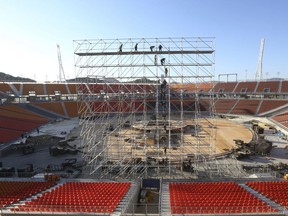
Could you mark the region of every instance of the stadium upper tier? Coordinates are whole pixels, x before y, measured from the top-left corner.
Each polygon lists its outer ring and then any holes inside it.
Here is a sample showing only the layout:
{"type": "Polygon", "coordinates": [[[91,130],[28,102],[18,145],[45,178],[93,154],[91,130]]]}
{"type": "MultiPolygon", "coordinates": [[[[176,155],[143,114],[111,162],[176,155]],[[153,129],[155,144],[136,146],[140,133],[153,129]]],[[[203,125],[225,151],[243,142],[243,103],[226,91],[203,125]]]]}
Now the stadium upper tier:
{"type": "MultiPolygon", "coordinates": [[[[14,83],[2,82],[0,85],[0,96],[3,97],[8,96],[12,94],[16,96],[27,96],[33,94],[40,96],[51,95],[67,95],[74,94],[74,95],[85,92],[98,94],[96,93],[107,92],[105,93],[122,92],[153,92],[158,83],[80,83],[14,83]]],[[[186,92],[211,92],[225,94],[288,94],[288,81],[284,80],[279,80],[277,81],[251,81],[243,82],[245,81],[233,82],[222,82],[191,84],[171,84],[171,89],[177,91],[182,88],[186,92]]]]}
{"type": "MultiPolygon", "coordinates": [[[[157,105],[157,91],[159,94],[159,83],[53,83],[14,83],[2,82],[0,85],[1,116],[0,123],[2,136],[0,140],[0,143],[8,142],[19,138],[21,134],[31,131],[51,120],[58,118],[68,118],[80,116],[84,112],[91,112],[91,116],[103,113],[129,113],[133,110],[140,114],[145,110],[152,113],[157,105]],[[87,97],[91,98],[91,94],[93,98],[93,110],[83,109],[77,101],[78,97],[87,97]],[[19,114],[24,113],[26,119],[19,114]]],[[[185,112],[191,112],[195,111],[195,100],[199,100],[199,109],[207,112],[210,108],[210,97],[214,96],[214,112],[220,114],[245,115],[271,117],[272,120],[286,128],[288,124],[288,115],[286,114],[288,110],[288,81],[281,81],[241,82],[226,82],[190,84],[170,84],[170,105],[172,111],[181,109],[185,112]]]]}

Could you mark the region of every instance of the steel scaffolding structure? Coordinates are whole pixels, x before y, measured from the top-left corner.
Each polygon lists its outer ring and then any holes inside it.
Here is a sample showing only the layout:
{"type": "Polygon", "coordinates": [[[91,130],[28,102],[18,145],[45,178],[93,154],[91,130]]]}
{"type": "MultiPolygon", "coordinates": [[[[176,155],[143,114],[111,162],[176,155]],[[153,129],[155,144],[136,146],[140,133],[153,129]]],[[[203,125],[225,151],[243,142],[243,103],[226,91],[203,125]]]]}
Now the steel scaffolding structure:
{"type": "Polygon", "coordinates": [[[210,176],[218,175],[220,171],[215,160],[215,124],[213,119],[214,109],[212,82],[214,75],[214,38],[196,38],[152,38],[80,40],[74,40],[75,67],[78,83],[78,97],[82,128],[81,134],[84,155],[89,173],[101,178],[140,178],[144,177],[185,178],[191,178],[191,176],[204,174],[210,176]],[[204,97],[206,101],[204,105],[199,101],[204,97]]]}

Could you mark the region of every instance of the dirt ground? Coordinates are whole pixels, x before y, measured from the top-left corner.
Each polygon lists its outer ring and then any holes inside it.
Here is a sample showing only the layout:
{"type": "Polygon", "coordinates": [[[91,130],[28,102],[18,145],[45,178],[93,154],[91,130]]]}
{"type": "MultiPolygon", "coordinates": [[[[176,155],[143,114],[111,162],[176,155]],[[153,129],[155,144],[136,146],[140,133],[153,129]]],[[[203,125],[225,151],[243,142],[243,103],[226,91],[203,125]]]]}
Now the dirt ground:
{"type": "Polygon", "coordinates": [[[216,153],[221,153],[225,151],[226,149],[230,149],[236,146],[234,141],[232,140],[237,139],[243,140],[246,144],[252,140],[253,135],[252,130],[248,129],[248,128],[241,124],[237,123],[227,120],[217,119],[216,122],[216,128],[217,126],[216,135],[216,143],[215,141],[216,149],[216,153]]]}
{"type": "MultiPolygon", "coordinates": [[[[196,136],[188,132],[183,134],[184,143],[176,148],[172,145],[164,151],[164,145],[157,146],[156,144],[152,143],[145,148],[139,144],[135,146],[135,142],[125,142],[124,139],[130,138],[134,140],[138,140],[137,143],[141,143],[141,137],[143,136],[143,132],[138,130],[128,129],[123,130],[117,137],[113,136],[109,137],[108,146],[110,143],[109,150],[109,154],[113,155],[118,160],[124,156],[127,157],[138,157],[143,158],[147,153],[151,156],[160,158],[164,157],[177,158],[181,155],[198,154],[212,155],[227,152],[236,146],[234,140],[239,139],[247,143],[252,139],[253,135],[252,131],[243,125],[235,122],[224,119],[200,119],[201,128],[201,132],[196,136]]],[[[185,119],[185,125],[193,125],[196,123],[191,120],[185,119]]]]}
{"type": "MultiPolygon", "coordinates": [[[[223,119],[201,119],[199,123],[201,124],[202,128],[201,132],[199,134],[200,140],[198,137],[185,135],[186,139],[193,143],[197,143],[197,138],[199,143],[195,148],[196,153],[203,154],[218,154],[226,152],[230,150],[236,146],[234,140],[238,139],[242,140],[246,143],[252,140],[253,134],[251,130],[243,125],[229,120],[223,119]]],[[[188,124],[193,122],[187,121],[188,124]]]]}

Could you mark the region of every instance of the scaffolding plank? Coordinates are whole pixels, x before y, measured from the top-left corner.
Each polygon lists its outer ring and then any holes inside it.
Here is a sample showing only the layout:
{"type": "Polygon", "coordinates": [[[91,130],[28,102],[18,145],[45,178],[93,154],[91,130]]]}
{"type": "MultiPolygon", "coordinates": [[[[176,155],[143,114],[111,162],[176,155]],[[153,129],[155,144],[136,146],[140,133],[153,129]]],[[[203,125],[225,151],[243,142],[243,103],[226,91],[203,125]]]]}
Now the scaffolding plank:
{"type": "Polygon", "coordinates": [[[147,54],[145,55],[154,54],[213,54],[214,52],[214,50],[180,50],[176,51],[160,51],[162,52],[156,51],[139,51],[121,52],[75,52],[76,55],[81,56],[93,56],[112,55],[142,55],[147,54]]]}
{"type": "MultiPolygon", "coordinates": [[[[167,78],[183,78],[181,79],[188,78],[213,78],[214,76],[213,74],[201,75],[197,75],[189,74],[191,75],[187,75],[169,76],[164,77],[167,78]]],[[[161,75],[157,76],[156,75],[152,76],[142,76],[136,75],[138,76],[132,76],[134,77],[133,78],[139,79],[146,78],[148,79],[159,78],[157,79],[161,78],[161,75]]],[[[132,78],[131,76],[115,76],[112,78],[117,79],[130,79],[132,78]]],[[[137,83],[131,82],[127,82],[127,84],[147,84],[147,82],[137,83]]],[[[156,84],[150,83],[147,85],[158,85],[160,84],[156,84]]],[[[106,85],[108,85],[111,83],[107,83],[106,81],[106,85]]],[[[111,84],[113,84],[112,82],[111,84]]]]}
{"type": "Polygon", "coordinates": [[[126,65],[121,65],[117,64],[113,65],[106,65],[102,64],[98,65],[85,65],[75,66],[82,68],[95,68],[118,67],[145,67],[162,66],[171,66],[176,67],[185,66],[189,67],[196,66],[194,67],[204,66],[213,66],[213,64],[211,63],[196,63],[190,64],[192,63],[188,63],[186,64],[166,64],[162,65],[148,64],[130,65],[132,64],[126,65]]]}

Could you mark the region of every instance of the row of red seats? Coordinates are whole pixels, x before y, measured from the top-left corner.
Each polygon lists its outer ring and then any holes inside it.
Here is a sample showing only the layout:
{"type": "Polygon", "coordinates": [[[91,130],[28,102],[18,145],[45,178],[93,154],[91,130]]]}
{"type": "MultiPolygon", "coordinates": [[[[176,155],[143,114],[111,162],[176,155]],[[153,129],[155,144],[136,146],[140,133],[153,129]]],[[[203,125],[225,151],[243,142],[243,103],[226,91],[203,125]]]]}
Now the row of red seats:
{"type": "MultiPolygon", "coordinates": [[[[107,191],[107,189],[105,190],[85,191],[83,190],[81,194],[82,196],[91,195],[89,194],[94,194],[95,192],[96,191],[102,195],[99,196],[103,197],[108,196],[115,195],[115,192],[113,191],[107,191]]],[[[73,191],[73,189],[71,189],[71,192],[67,191],[61,191],[60,189],[61,194],[66,195],[64,194],[69,193],[70,195],[74,195],[72,194],[74,193],[78,195],[78,191],[73,191]]],[[[125,193],[126,189],[120,189],[115,188],[115,190],[117,189],[118,192],[122,192],[124,191],[125,193]]],[[[58,195],[59,194],[58,190],[57,192],[52,192],[53,195],[54,193],[58,195]]]]}
{"type": "Polygon", "coordinates": [[[178,207],[171,207],[171,210],[172,214],[225,214],[250,213],[268,213],[266,212],[273,213],[278,212],[278,210],[273,208],[269,206],[263,207],[250,207],[252,206],[246,207],[239,207],[235,206],[231,207],[219,207],[215,206],[209,207],[182,207],[176,206],[178,207]]]}
{"type": "MultiPolygon", "coordinates": [[[[219,192],[219,193],[216,194],[221,194],[223,198],[236,198],[234,197],[243,198],[250,197],[250,195],[246,193],[244,194],[240,192],[240,193],[235,194],[235,196],[232,195],[234,194],[227,194],[227,192],[222,192],[224,193],[219,192]]],[[[200,192],[194,193],[195,195],[200,194],[203,198],[207,198],[207,199],[211,198],[211,194],[215,194],[217,193],[213,192],[210,194],[208,190],[207,192],[203,193],[198,193],[200,192]],[[208,194],[205,194],[206,193],[208,194]]],[[[184,199],[187,195],[189,198],[191,193],[182,193],[176,192],[172,195],[176,197],[180,196],[178,197],[184,197],[184,199]]]]}
{"type": "Polygon", "coordinates": [[[3,181],[1,182],[0,183],[0,208],[2,208],[17,202],[31,196],[47,189],[51,187],[56,184],[53,182],[33,182],[13,181],[3,181]]]}
{"type": "MultiPolygon", "coordinates": [[[[99,201],[91,200],[60,200],[54,199],[56,200],[44,201],[39,201],[38,200],[37,205],[54,205],[55,203],[58,205],[65,205],[82,206],[105,206],[116,205],[122,200],[103,200],[99,201]]],[[[36,203],[33,201],[31,202],[26,202],[25,205],[33,205],[36,203]]]]}
{"type": "Polygon", "coordinates": [[[107,184],[103,184],[98,182],[68,182],[50,191],[43,194],[39,197],[33,199],[25,204],[13,209],[13,211],[29,211],[52,212],[105,212],[109,213],[113,212],[123,197],[128,191],[131,184],[130,182],[122,182],[124,183],[116,182],[107,184]],[[101,190],[104,186],[106,190],[101,190]]]}
{"type": "Polygon", "coordinates": [[[244,213],[251,212],[249,213],[264,212],[273,212],[278,210],[273,209],[264,202],[248,192],[237,184],[233,182],[207,182],[203,183],[191,182],[189,183],[169,183],[170,200],[171,210],[172,214],[192,214],[199,213],[197,214],[208,213],[217,213],[221,214],[223,211],[227,211],[235,213],[244,213]]]}
{"type": "Polygon", "coordinates": [[[288,189],[288,182],[280,181],[276,181],[278,182],[247,182],[246,185],[250,187],[268,198],[285,207],[288,208],[288,203],[287,201],[288,197],[287,193],[288,189]]]}
{"type": "Polygon", "coordinates": [[[171,200],[171,204],[179,204],[181,205],[183,203],[188,204],[188,206],[199,206],[199,203],[201,207],[201,205],[210,206],[219,206],[232,205],[236,206],[243,205],[258,205],[256,206],[266,205],[260,200],[244,200],[240,202],[239,203],[239,199],[229,200],[228,198],[227,200],[223,199],[223,201],[221,198],[221,202],[216,202],[215,203],[216,199],[207,200],[203,201],[201,198],[200,200],[194,199],[187,200],[183,199],[178,199],[180,200],[171,200]]]}
{"type": "Polygon", "coordinates": [[[114,206],[97,207],[89,206],[71,206],[65,205],[67,206],[53,205],[55,206],[47,205],[42,205],[34,206],[36,205],[32,206],[20,206],[16,208],[11,208],[10,211],[15,212],[77,212],[81,213],[85,212],[96,213],[94,212],[103,213],[112,213],[114,210],[114,206]]]}

